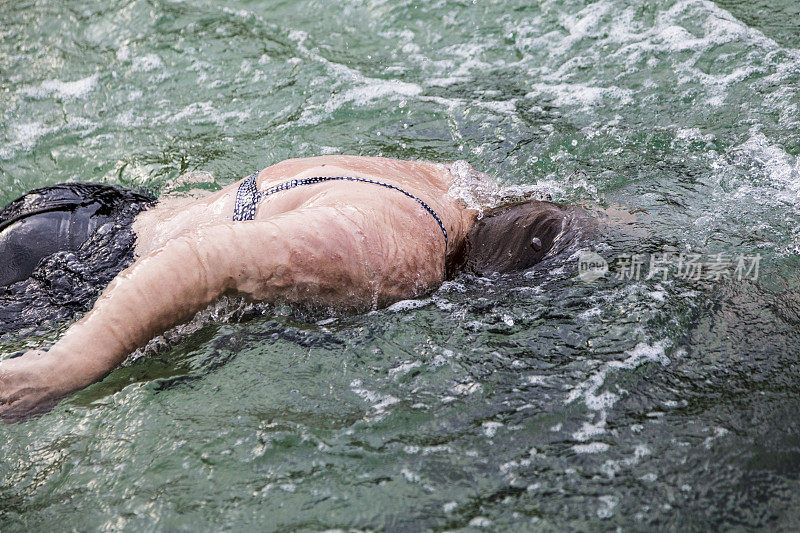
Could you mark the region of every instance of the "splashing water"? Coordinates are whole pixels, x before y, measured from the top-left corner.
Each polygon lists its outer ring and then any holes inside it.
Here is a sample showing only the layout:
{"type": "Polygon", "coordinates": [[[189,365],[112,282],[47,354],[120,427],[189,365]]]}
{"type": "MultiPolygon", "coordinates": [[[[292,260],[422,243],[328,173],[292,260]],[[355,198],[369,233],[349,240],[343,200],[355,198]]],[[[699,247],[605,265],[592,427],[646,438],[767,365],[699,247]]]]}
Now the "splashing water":
{"type": "Polygon", "coordinates": [[[544,200],[552,200],[554,190],[546,185],[512,185],[500,186],[496,180],[485,173],[477,171],[467,162],[463,160],[457,160],[447,167],[452,177],[452,184],[448,192],[452,197],[461,201],[466,208],[478,211],[478,217],[481,218],[485,210],[517,200],[527,199],[544,200]]]}
{"type": "MultiPolygon", "coordinates": [[[[204,170],[216,177],[201,186],[213,189],[288,157],[346,153],[442,162],[456,177],[451,195],[483,210],[517,196],[615,208],[591,250],[608,263],[609,273],[591,282],[578,278],[578,256],[552,258],[530,272],[493,279],[461,276],[428,296],[357,316],[318,315],[288,308],[252,308],[239,301],[224,301],[104,380],[60,403],[50,414],[0,430],[0,531],[54,529],[487,530],[798,529],[798,519],[800,287],[798,283],[800,150],[800,16],[795,0],[620,0],[563,0],[486,2],[379,0],[307,2],[133,0],[124,4],[67,0],[55,4],[0,2],[0,204],[32,188],[73,180],[172,190],[179,175],[204,170]],[[676,266],[649,277],[651,262],[666,253],[699,255],[704,265],[718,256],[760,256],[757,278],[678,276],[676,266]],[[637,253],[643,258],[638,278],[623,269],[637,253]]],[[[64,324],[40,324],[32,335],[0,338],[0,358],[54,341],[64,324]]]]}

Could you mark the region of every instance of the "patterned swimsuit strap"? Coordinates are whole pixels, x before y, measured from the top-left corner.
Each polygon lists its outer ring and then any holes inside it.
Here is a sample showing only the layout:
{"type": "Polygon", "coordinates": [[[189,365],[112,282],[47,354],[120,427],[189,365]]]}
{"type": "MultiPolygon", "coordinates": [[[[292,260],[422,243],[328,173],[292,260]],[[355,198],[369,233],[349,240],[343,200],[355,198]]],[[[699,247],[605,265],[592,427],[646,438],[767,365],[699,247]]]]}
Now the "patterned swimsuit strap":
{"type": "Polygon", "coordinates": [[[314,184],[329,181],[352,181],[372,184],[395,190],[414,200],[427,212],[431,215],[441,229],[447,247],[448,238],[446,229],[442,221],[432,208],[419,198],[396,186],[370,179],[355,177],[313,177],[290,180],[270,188],[263,192],[258,191],[256,181],[258,171],[243,181],[238,188],[235,203],[233,221],[244,221],[253,220],[259,203],[264,198],[277,192],[290,189],[298,186],[314,184]]]}

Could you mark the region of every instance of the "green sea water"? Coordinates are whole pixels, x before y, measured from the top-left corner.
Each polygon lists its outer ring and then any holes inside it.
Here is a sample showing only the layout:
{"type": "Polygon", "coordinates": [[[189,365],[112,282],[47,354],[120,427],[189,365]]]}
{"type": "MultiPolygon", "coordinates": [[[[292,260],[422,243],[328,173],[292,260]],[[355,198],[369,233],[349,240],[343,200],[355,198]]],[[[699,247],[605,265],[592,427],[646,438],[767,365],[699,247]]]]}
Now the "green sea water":
{"type": "MultiPolygon", "coordinates": [[[[279,307],[249,320],[223,320],[224,309],[156,354],[138,358],[39,418],[0,427],[0,531],[325,531],[797,530],[800,525],[800,231],[800,6],[795,0],[709,1],[458,0],[238,1],[19,1],[0,2],[0,205],[35,187],[67,181],[103,182],[159,191],[170,178],[194,169],[212,172],[219,187],[284,158],[341,153],[439,161],[465,160],[509,185],[540,188],[558,200],[633,212],[636,218],[602,234],[590,247],[612,264],[607,276],[583,282],[574,257],[557,258],[536,270],[508,278],[458,277],[428,297],[362,315],[327,318],[279,307]],[[648,278],[650,261],[667,254],[759,259],[757,275],[693,276],[674,268],[648,278]],[[634,253],[643,258],[641,276],[625,275],[634,253]]],[[[31,335],[0,338],[0,358],[52,342],[68,324],[45,324],[31,335]]]]}

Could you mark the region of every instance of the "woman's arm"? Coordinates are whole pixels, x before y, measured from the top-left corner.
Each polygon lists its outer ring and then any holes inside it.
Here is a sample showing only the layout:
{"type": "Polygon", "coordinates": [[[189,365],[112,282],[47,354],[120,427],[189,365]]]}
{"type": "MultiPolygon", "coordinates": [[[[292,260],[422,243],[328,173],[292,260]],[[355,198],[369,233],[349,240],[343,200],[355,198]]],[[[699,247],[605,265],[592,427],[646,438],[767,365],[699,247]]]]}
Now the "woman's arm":
{"type": "Polygon", "coordinates": [[[402,252],[402,243],[392,232],[405,230],[402,216],[394,220],[384,212],[379,218],[354,208],[315,207],[296,211],[265,220],[205,227],[172,240],[155,252],[138,260],[114,279],[85,317],[68,329],[65,335],[47,352],[36,352],[0,363],[0,416],[11,418],[20,413],[29,413],[38,406],[102,379],[133,351],[164,331],[187,320],[225,293],[238,294],[262,301],[274,300],[316,302],[324,305],[363,307],[429,290],[441,281],[442,261],[418,245],[402,252]]]}
{"type": "Polygon", "coordinates": [[[152,254],[139,260],[118,275],[105,290],[89,313],[69,328],[65,335],[47,352],[36,351],[0,363],[0,416],[13,419],[43,407],[48,408],[51,401],[102,378],[122,361],[125,356],[154,336],[185,319],[224,291],[226,284],[227,257],[218,253],[218,246],[204,246],[204,242],[232,238],[240,229],[215,228],[206,229],[174,239],[152,254]]]}

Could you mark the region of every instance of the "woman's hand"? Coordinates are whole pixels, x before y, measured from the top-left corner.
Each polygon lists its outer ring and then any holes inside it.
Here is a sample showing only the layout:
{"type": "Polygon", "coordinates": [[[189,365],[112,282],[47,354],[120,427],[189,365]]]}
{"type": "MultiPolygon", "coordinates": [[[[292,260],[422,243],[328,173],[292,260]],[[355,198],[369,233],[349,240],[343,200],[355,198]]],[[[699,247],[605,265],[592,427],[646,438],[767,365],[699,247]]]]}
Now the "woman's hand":
{"type": "Polygon", "coordinates": [[[20,357],[0,362],[0,419],[6,422],[16,422],[35,414],[45,412],[52,408],[59,398],[70,392],[67,376],[60,369],[55,355],[39,350],[30,350],[20,357]]]}

